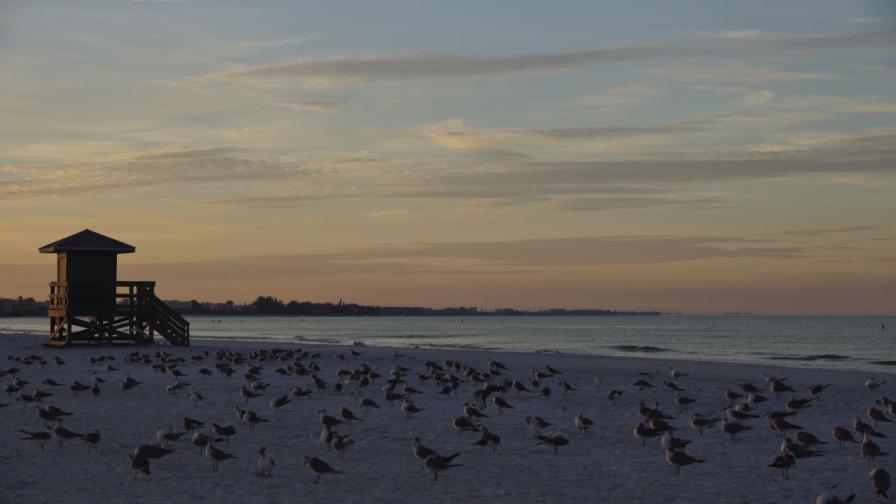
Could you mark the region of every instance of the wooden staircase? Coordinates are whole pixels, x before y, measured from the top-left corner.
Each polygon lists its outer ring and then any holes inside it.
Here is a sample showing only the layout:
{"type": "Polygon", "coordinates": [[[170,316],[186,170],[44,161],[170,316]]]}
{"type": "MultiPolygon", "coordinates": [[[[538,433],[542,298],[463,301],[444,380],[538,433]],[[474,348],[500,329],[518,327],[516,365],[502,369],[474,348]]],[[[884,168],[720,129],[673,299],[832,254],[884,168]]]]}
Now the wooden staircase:
{"type": "Polygon", "coordinates": [[[153,293],[150,301],[151,311],[154,316],[150,317],[150,328],[154,331],[158,333],[173,345],[178,346],[189,346],[190,342],[189,335],[189,322],[176,312],[153,293]]]}

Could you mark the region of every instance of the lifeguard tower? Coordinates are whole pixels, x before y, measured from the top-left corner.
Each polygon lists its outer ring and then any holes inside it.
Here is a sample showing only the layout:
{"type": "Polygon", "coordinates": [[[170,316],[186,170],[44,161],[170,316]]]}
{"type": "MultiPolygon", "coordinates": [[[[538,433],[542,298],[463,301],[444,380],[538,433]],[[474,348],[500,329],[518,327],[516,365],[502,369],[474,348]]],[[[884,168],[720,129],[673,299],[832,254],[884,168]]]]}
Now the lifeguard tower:
{"type": "Polygon", "coordinates": [[[135,253],[135,247],[87,229],[41,247],[40,253],[57,253],[57,280],[50,283],[50,296],[48,310],[50,321],[49,344],[56,346],[64,346],[77,342],[92,344],[122,343],[148,344],[153,342],[156,332],[173,345],[189,346],[189,323],[154,294],[155,281],[117,281],[117,254],[135,253]]]}

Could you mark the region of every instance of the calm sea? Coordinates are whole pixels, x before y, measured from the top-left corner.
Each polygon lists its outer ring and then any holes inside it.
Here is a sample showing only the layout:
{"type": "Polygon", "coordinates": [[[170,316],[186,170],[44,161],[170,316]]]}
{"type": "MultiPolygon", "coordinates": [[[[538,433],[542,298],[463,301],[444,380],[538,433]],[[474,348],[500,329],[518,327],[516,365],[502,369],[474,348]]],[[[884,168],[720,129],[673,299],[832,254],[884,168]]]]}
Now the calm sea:
{"type": "MultiPolygon", "coordinates": [[[[447,348],[492,349],[515,351],[548,350],[599,355],[655,357],[840,369],[859,369],[878,372],[896,372],[896,317],[774,317],[742,316],[722,317],[700,316],[622,317],[368,317],[359,318],[237,317],[218,318],[189,316],[192,337],[347,344],[360,341],[367,345],[390,346],[429,346],[447,348]]],[[[30,331],[44,334],[49,322],[44,318],[2,318],[0,322],[0,333],[30,331]]]]}

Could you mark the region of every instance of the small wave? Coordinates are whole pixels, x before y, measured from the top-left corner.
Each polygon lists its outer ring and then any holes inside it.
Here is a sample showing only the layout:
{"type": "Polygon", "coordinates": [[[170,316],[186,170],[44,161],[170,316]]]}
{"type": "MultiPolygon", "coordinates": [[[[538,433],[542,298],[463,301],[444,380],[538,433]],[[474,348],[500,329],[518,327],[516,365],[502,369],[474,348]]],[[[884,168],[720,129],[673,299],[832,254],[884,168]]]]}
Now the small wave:
{"type": "Polygon", "coordinates": [[[852,357],[836,354],[819,354],[815,355],[807,355],[803,356],[797,355],[784,355],[767,357],[768,360],[793,361],[841,361],[850,360],[852,357]]]}
{"type": "Polygon", "coordinates": [[[869,363],[885,366],[896,366],[896,360],[881,360],[877,361],[872,361],[869,363]]]}
{"type": "Polygon", "coordinates": [[[612,345],[614,346],[609,346],[609,348],[620,351],[626,352],[649,353],[657,353],[671,351],[665,348],[659,347],[650,346],[628,345],[612,345]]]}

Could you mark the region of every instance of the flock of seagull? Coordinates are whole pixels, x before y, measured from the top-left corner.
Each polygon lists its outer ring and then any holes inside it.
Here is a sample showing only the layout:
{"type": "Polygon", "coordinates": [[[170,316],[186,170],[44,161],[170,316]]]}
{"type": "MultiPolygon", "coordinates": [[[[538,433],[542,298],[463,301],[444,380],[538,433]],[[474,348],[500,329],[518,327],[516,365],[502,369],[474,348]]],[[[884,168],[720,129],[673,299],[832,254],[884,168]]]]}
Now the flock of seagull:
{"type": "MultiPolygon", "coordinates": [[[[243,381],[233,396],[233,422],[219,423],[184,415],[176,430],[172,425],[154,432],[155,441],[132,447],[127,460],[135,480],[151,478],[151,464],[175,453],[181,444],[192,443],[215,471],[239,457],[226,448],[232,439],[241,440],[237,429],[259,429],[288,404],[306,401],[319,394],[341,394],[346,400],[337,411],[318,410],[320,440],[330,455],[304,455],[304,464],[318,484],[323,476],[342,473],[337,467],[356,441],[351,432],[353,423],[376,421],[376,410],[394,407],[407,419],[427,410],[419,397],[464,398],[449,426],[460,436],[470,436],[470,445],[494,452],[501,446],[501,436],[489,425],[494,415],[515,414],[531,432],[533,446],[544,446],[555,454],[572,442],[555,424],[539,416],[522,416],[517,396],[530,395],[549,401],[554,393],[564,397],[572,393],[604,394],[611,408],[623,394],[641,394],[652,389],[668,391],[673,411],[662,409],[659,403],[639,402],[638,413],[642,419],[631,430],[642,446],[658,441],[672,474],[678,475],[684,467],[708,462],[688,451],[691,441],[680,437],[681,426],[674,426],[700,401],[686,395],[688,374],[671,366],[667,372],[640,372],[630,388],[602,391],[603,381],[595,375],[592,391],[584,391],[566,380],[562,371],[549,365],[520,374],[492,358],[481,368],[458,360],[426,361],[413,366],[415,360],[394,350],[391,370],[378,370],[363,362],[362,351],[353,347],[326,357],[321,352],[282,348],[204,351],[181,357],[161,350],[150,352],[133,351],[123,356],[101,355],[90,358],[95,371],[90,382],[59,383],[53,379],[52,366],[67,364],[61,356],[50,359],[40,355],[8,356],[13,365],[0,371],[7,397],[34,411],[35,429],[21,429],[19,439],[38,445],[42,451],[48,443],[84,442],[88,451],[98,451],[104,437],[98,428],[80,433],[66,427],[78,414],[49,404],[55,394],[102,396],[108,388],[118,387],[125,393],[139,393],[144,385],[129,373],[145,366],[173,381],[165,387],[172,396],[184,393],[195,405],[207,400],[193,384],[199,380],[217,377],[243,381]],[[271,373],[296,379],[293,387],[272,394],[264,376],[271,373]],[[47,376],[36,384],[22,378],[22,367],[42,369],[47,376]],[[335,357],[338,369],[331,381],[324,378],[324,360],[335,357]],[[268,402],[264,409],[252,408],[260,401],[268,402]],[[346,402],[351,400],[358,405],[355,413],[346,402]]],[[[769,467],[779,471],[786,481],[799,460],[824,456],[824,445],[830,444],[799,425],[830,387],[829,383],[796,388],[786,378],[764,375],[764,387],[746,381],[720,391],[727,405],[722,416],[692,413],[688,424],[697,436],[716,427],[734,443],[758,429],[767,428],[781,435],[780,451],[769,454],[769,467]]],[[[889,500],[891,474],[876,465],[879,458],[888,456],[877,440],[896,434],[896,401],[879,395],[862,416],[854,416],[848,426],[834,426],[830,437],[842,450],[854,444],[870,468],[869,481],[875,494],[889,500]]],[[[440,453],[412,434],[409,453],[436,482],[442,472],[462,467],[461,452],[440,453]]],[[[277,465],[266,446],[258,447],[254,466],[259,477],[271,477],[277,465]]],[[[583,436],[595,428],[595,421],[578,412],[568,420],[577,433],[583,436]]],[[[838,497],[833,485],[818,495],[817,504],[852,502],[855,496],[838,497]]],[[[869,379],[864,387],[876,395],[887,382],[869,379]]],[[[0,409],[12,404],[0,402],[0,409]]]]}

